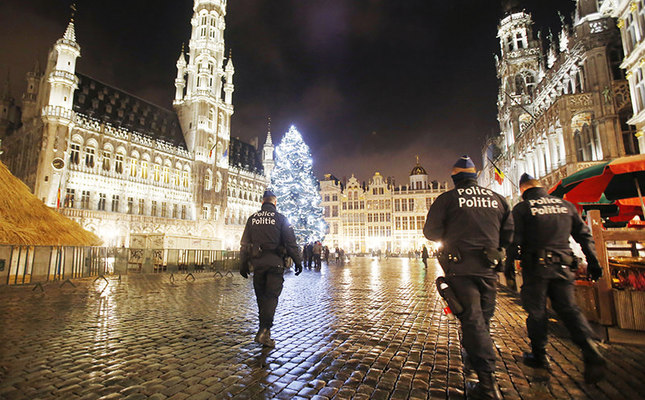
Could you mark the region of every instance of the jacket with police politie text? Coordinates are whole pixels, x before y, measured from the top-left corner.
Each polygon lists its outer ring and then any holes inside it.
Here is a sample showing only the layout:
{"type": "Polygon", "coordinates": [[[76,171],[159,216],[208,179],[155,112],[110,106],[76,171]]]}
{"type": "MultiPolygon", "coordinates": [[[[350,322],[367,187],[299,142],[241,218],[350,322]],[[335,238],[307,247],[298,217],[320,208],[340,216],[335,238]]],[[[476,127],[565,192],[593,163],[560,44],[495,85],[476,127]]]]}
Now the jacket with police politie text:
{"type": "Polygon", "coordinates": [[[547,194],[546,189],[536,186],[525,191],[523,195],[524,200],[516,205],[513,210],[513,215],[515,222],[515,235],[513,241],[514,245],[520,246],[523,256],[529,256],[540,250],[544,250],[562,254],[572,255],[569,240],[570,235],[580,244],[588,263],[597,264],[594,242],[590,230],[582,220],[574,205],[567,201],[547,194]]]}
{"type": "Polygon", "coordinates": [[[262,267],[278,266],[283,264],[282,255],[278,248],[283,245],[287,255],[290,256],[297,265],[303,263],[293,230],[285,216],[276,211],[276,206],[271,203],[264,203],[259,211],[250,216],[247,221],[241,241],[242,261],[250,261],[255,268],[262,267]],[[253,258],[250,252],[250,246],[255,246],[261,248],[261,256],[253,258]]]}
{"type": "Polygon", "coordinates": [[[479,186],[474,179],[466,179],[456,183],[455,188],[440,195],[432,205],[429,211],[423,231],[426,238],[435,241],[441,241],[445,248],[457,249],[462,252],[477,251],[487,248],[504,248],[510,244],[513,236],[513,220],[510,208],[504,197],[489,189],[479,186]]]}

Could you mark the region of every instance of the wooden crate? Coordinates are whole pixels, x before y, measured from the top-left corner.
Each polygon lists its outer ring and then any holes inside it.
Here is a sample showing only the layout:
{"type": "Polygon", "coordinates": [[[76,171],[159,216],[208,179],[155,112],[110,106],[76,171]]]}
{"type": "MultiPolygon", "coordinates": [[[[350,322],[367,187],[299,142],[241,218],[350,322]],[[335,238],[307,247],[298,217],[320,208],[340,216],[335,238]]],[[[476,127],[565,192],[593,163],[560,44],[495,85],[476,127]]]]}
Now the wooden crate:
{"type": "Polygon", "coordinates": [[[617,321],[618,326],[623,329],[636,329],[634,317],[634,309],[632,301],[632,292],[628,290],[618,290],[614,289],[613,291],[614,303],[617,321]]]}
{"type": "Polygon", "coordinates": [[[598,294],[596,286],[588,286],[574,285],[574,291],[576,302],[581,309],[586,318],[590,321],[595,322],[599,322],[600,314],[598,306],[598,294]]]}
{"type": "Polygon", "coordinates": [[[633,311],[634,317],[634,321],[635,329],[640,330],[645,330],[645,292],[641,291],[633,291],[631,292],[633,311]]]}

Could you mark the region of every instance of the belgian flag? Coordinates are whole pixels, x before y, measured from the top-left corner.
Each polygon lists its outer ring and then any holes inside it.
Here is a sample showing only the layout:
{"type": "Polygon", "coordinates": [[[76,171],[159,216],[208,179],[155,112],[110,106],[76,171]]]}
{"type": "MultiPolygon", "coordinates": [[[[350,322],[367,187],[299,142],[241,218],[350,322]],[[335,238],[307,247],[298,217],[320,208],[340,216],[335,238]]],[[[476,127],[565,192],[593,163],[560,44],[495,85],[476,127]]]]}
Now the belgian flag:
{"type": "Polygon", "coordinates": [[[505,176],[503,172],[495,166],[494,167],[494,179],[501,185],[502,185],[505,178],[505,176]]]}

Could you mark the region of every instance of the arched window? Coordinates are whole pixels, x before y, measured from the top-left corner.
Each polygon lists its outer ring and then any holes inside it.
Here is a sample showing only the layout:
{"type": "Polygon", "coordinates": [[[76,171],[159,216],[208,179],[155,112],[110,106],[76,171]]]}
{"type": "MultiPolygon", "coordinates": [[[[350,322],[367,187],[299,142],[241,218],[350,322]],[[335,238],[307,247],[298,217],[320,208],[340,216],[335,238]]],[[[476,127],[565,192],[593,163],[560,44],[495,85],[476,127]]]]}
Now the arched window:
{"type": "Polygon", "coordinates": [[[222,188],[222,176],[220,172],[218,171],[216,174],[215,178],[214,189],[216,192],[220,192],[222,188]]]}
{"type": "Polygon", "coordinates": [[[182,174],[182,183],[183,187],[189,187],[189,172],[185,170],[184,170],[182,174]]]}
{"type": "Polygon", "coordinates": [[[595,143],[593,132],[591,128],[588,124],[585,124],[581,130],[577,130],[574,135],[574,140],[576,148],[576,152],[577,158],[579,162],[588,161],[593,161],[596,157],[595,147],[595,143]]]}
{"type": "Polygon", "coordinates": [[[521,32],[517,32],[515,36],[516,49],[524,49],[523,36],[521,32]]]}
{"type": "Polygon", "coordinates": [[[519,74],[515,76],[515,94],[517,95],[521,95],[525,93],[525,86],[523,77],[519,74]]]}
{"type": "Polygon", "coordinates": [[[119,149],[118,151],[117,149],[117,154],[115,156],[115,172],[119,173],[119,174],[123,173],[124,169],[124,167],[125,153],[123,149],[119,149]]]}
{"type": "Polygon", "coordinates": [[[70,163],[78,165],[79,164],[80,154],[80,144],[75,142],[70,145],[70,163]]]}
{"type": "Polygon", "coordinates": [[[216,16],[211,16],[210,21],[210,31],[209,35],[210,39],[215,39],[216,37],[216,16]]]}
{"type": "Polygon", "coordinates": [[[85,166],[89,168],[93,168],[95,165],[95,159],[96,151],[95,147],[92,143],[88,143],[88,144],[85,149],[85,166]]]}
{"type": "Polygon", "coordinates": [[[204,186],[206,190],[208,190],[212,189],[212,179],[213,179],[211,170],[207,170],[205,177],[204,186]]]}
{"type": "MultiPolygon", "coordinates": [[[[214,129],[215,119],[215,112],[214,108],[212,108],[209,110],[208,117],[208,129],[214,129]]],[[[210,148],[209,149],[210,151],[210,148]]]]}
{"type": "Polygon", "coordinates": [[[209,62],[208,65],[208,71],[209,87],[212,88],[213,88],[215,71],[214,70],[214,64],[211,62],[209,62]]]}
{"type": "Polygon", "coordinates": [[[104,147],[102,157],[102,170],[106,171],[110,171],[111,167],[111,160],[113,149],[112,145],[107,143],[104,147]]]}
{"type": "Polygon", "coordinates": [[[170,167],[168,166],[164,166],[163,169],[163,183],[165,184],[169,184],[170,182],[170,167]]]}
{"type": "Polygon", "coordinates": [[[148,178],[148,161],[144,160],[142,160],[141,163],[141,178],[146,179],[148,178]]]}
{"type": "Polygon", "coordinates": [[[179,169],[176,169],[174,175],[174,185],[176,186],[180,186],[181,182],[181,172],[183,172],[179,169]]]}
{"type": "Polygon", "coordinates": [[[208,30],[208,17],[206,13],[203,13],[200,17],[200,37],[202,38],[206,38],[208,30]]]}
{"type": "Polygon", "coordinates": [[[526,91],[529,96],[533,96],[534,94],[535,84],[536,86],[535,78],[533,74],[527,71],[523,72],[524,78],[524,84],[525,82],[526,91]]]}

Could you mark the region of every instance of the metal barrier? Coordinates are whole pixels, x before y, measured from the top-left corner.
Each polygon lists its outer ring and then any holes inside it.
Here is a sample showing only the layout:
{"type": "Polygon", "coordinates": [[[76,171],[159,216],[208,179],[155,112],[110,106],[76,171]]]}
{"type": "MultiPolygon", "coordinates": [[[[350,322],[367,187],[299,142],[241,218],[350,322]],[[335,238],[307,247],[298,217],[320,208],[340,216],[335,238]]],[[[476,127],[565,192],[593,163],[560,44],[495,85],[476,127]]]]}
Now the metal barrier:
{"type": "Polygon", "coordinates": [[[190,274],[198,272],[213,272],[222,274],[229,273],[239,269],[239,251],[217,250],[181,249],[141,249],[129,248],[128,250],[127,272],[154,273],[169,272],[173,274],[177,273],[190,274]]]}
{"type": "Polygon", "coordinates": [[[210,272],[220,276],[233,275],[239,268],[239,252],[222,250],[172,249],[140,249],[105,247],[33,246],[22,246],[0,245],[0,284],[14,285],[37,284],[52,281],[60,281],[71,283],[70,279],[89,277],[100,278],[110,274],[124,275],[130,273],[157,273],[186,274],[185,279],[194,278],[193,273],[210,272]]]}
{"type": "Polygon", "coordinates": [[[0,249],[0,284],[17,285],[51,281],[67,280],[76,278],[105,275],[112,272],[113,262],[110,258],[109,248],[99,247],[35,246],[16,246],[2,245],[0,249]]]}

